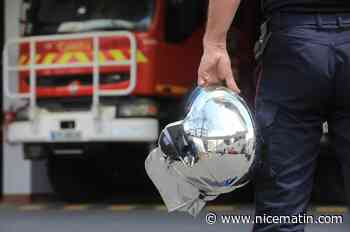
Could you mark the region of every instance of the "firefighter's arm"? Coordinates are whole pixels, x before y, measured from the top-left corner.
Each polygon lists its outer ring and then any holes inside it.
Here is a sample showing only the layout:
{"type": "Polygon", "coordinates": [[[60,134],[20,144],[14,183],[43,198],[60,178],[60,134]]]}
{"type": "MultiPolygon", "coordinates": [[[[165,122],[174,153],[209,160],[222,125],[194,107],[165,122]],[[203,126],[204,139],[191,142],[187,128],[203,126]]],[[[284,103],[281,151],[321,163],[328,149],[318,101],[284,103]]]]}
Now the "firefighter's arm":
{"type": "Polygon", "coordinates": [[[231,66],[230,58],[227,51],[226,44],[227,34],[236,12],[240,3],[240,0],[210,0],[209,3],[208,19],[206,31],[203,41],[204,51],[198,73],[198,85],[205,86],[219,84],[224,81],[228,87],[234,91],[239,92],[239,90],[233,77],[231,66]]]}

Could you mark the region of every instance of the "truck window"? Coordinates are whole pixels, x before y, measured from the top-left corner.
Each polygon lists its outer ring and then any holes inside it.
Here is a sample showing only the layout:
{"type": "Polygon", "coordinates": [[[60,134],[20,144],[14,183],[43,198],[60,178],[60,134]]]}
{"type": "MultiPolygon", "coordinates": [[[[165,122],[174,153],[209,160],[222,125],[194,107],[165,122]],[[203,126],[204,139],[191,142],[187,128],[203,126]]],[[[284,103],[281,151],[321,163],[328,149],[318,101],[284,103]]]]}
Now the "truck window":
{"type": "Polygon", "coordinates": [[[28,21],[31,25],[31,31],[26,34],[33,35],[51,34],[62,33],[69,33],[100,30],[146,30],[151,23],[154,10],[154,0],[68,0],[31,0],[31,6],[28,15],[28,21]]]}

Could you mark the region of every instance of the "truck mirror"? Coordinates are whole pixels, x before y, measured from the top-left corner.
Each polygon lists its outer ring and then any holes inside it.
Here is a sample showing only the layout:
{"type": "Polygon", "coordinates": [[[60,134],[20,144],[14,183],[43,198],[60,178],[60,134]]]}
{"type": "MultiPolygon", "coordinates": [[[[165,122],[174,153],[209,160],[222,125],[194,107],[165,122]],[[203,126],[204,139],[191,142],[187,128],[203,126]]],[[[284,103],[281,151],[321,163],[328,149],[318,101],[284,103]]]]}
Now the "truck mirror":
{"type": "Polygon", "coordinates": [[[166,9],[165,38],[167,42],[174,43],[180,43],[187,39],[195,31],[205,22],[205,18],[207,7],[207,0],[166,0],[166,9]]]}

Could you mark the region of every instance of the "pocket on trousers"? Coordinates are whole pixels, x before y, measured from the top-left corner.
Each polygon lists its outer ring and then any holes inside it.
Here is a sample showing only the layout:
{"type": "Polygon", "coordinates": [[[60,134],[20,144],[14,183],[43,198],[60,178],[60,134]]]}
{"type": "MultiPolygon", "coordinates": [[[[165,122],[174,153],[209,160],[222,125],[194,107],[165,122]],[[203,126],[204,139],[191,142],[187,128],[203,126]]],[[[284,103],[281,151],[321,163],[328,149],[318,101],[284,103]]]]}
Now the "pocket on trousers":
{"type": "MultiPolygon", "coordinates": [[[[259,100],[257,101],[256,110],[256,117],[259,128],[259,130],[264,130],[271,127],[273,124],[275,120],[278,109],[278,108],[277,104],[271,102],[259,100]]],[[[264,135],[265,134],[261,135],[264,136],[264,135]]]]}
{"type": "Polygon", "coordinates": [[[274,125],[278,111],[278,105],[272,102],[264,101],[257,101],[256,110],[256,118],[258,126],[258,138],[259,140],[257,152],[257,162],[256,169],[254,175],[258,180],[270,180],[276,175],[275,171],[271,168],[271,159],[269,150],[269,138],[274,126],[274,125]]]}

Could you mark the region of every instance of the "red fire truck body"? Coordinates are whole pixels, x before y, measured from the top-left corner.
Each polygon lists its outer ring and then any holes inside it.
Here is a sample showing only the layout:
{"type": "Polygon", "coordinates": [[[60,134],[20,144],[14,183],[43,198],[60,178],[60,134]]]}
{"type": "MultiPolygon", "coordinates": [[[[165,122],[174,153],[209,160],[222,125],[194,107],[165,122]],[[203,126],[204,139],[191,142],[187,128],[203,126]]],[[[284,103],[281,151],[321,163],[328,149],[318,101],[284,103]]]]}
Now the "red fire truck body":
{"type": "MultiPolygon", "coordinates": [[[[200,42],[202,34],[200,29],[184,42],[179,45],[174,45],[167,43],[162,39],[163,33],[159,33],[159,27],[163,28],[162,23],[163,16],[159,14],[155,16],[154,21],[147,32],[135,32],[134,34],[137,46],[136,58],[137,62],[137,83],[131,95],[154,96],[184,95],[194,83],[196,76],[196,70],[201,53],[201,44],[200,42]]],[[[36,74],[38,78],[57,78],[74,75],[86,75],[87,80],[93,74],[93,66],[88,67],[94,60],[93,43],[93,39],[87,35],[83,35],[80,39],[63,39],[69,36],[62,36],[61,39],[56,39],[55,36],[49,36],[36,43],[35,60],[35,65],[39,66],[36,74]],[[80,68],[79,65],[86,65],[80,68]],[[74,67],[69,67],[70,63],[74,67]]],[[[103,76],[123,74],[129,75],[130,67],[122,63],[130,59],[131,55],[131,44],[127,37],[121,36],[113,36],[113,32],[109,35],[104,37],[102,33],[98,46],[98,61],[100,65],[101,84],[100,89],[105,90],[126,89],[130,84],[130,80],[126,79],[117,83],[103,83],[103,76]],[[108,62],[122,62],[117,64],[112,63],[108,66],[108,62]]],[[[74,92],[70,85],[62,86],[37,86],[37,98],[91,96],[93,91],[91,83],[85,84],[77,81],[74,92]]],[[[20,45],[20,52],[19,65],[26,67],[30,66],[30,49],[29,42],[22,42],[20,45]]],[[[20,85],[22,93],[29,92],[29,69],[21,72],[21,80],[20,85]]],[[[163,0],[157,7],[162,7],[163,0]]]]}
{"type": "Polygon", "coordinates": [[[96,191],[101,181],[91,181],[98,177],[109,178],[124,167],[120,161],[128,152],[125,144],[141,144],[149,146],[157,142],[159,130],[164,124],[178,119],[182,98],[196,83],[198,65],[200,61],[205,11],[205,1],[138,0],[64,1],[41,0],[24,0],[23,5],[26,13],[22,18],[24,25],[24,36],[8,40],[5,45],[3,54],[4,68],[4,93],[12,103],[7,114],[6,136],[9,142],[23,144],[25,159],[48,159],[48,174],[54,190],[69,199],[96,191]]]}
{"type": "MultiPolygon", "coordinates": [[[[121,21],[109,19],[111,23],[124,25],[121,29],[104,31],[97,27],[89,30],[80,29],[94,23],[100,23],[101,19],[93,21],[63,22],[58,27],[55,34],[36,35],[18,39],[10,40],[5,47],[4,55],[5,65],[5,88],[8,96],[14,98],[24,98],[28,100],[29,106],[21,111],[21,115],[28,114],[27,120],[16,121],[10,124],[8,132],[8,139],[13,142],[34,143],[91,142],[113,141],[144,142],[151,143],[157,140],[159,126],[156,118],[162,110],[157,101],[163,97],[179,97],[188,92],[195,82],[197,68],[201,54],[201,44],[202,30],[200,26],[193,28],[190,34],[179,42],[173,43],[166,40],[166,14],[172,3],[162,0],[151,1],[153,11],[149,14],[148,25],[141,30],[137,30],[134,22],[121,21]],[[80,114],[62,109],[58,112],[43,106],[42,102],[54,104],[63,100],[78,99],[82,97],[91,97],[91,111],[79,112],[89,118],[83,121],[80,114]],[[101,103],[102,98],[113,98],[117,99],[123,97],[134,97],[131,103],[127,100],[122,103],[122,115],[118,115],[118,106],[112,108],[101,103]],[[10,77],[17,73],[18,78],[18,93],[10,90],[10,77]],[[17,62],[11,64],[9,57],[17,46],[19,51],[17,62]],[[96,127],[92,128],[97,117],[106,127],[99,126],[98,133],[96,127]],[[108,120],[103,120],[100,112],[104,110],[109,112],[108,120]],[[134,106],[136,113],[131,112],[134,102],[142,106],[134,106]],[[31,129],[33,122],[36,122],[36,133],[31,129]],[[68,128],[61,127],[64,124],[71,124],[68,128]],[[139,132],[134,140],[135,131],[139,132]],[[114,117],[113,122],[107,121],[114,117]]],[[[79,6],[77,11],[86,11],[85,6],[79,6]]],[[[104,0],[108,3],[113,4],[113,1],[104,0]]]]}

